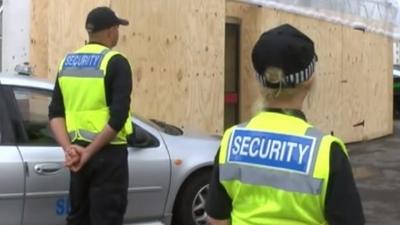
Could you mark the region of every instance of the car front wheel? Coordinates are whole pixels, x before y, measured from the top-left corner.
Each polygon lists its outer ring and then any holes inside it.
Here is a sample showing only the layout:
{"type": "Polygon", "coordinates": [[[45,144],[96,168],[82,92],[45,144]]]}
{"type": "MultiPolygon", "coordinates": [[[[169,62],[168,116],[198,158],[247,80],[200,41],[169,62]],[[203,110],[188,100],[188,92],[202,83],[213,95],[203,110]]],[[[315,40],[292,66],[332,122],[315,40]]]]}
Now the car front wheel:
{"type": "Polygon", "coordinates": [[[206,171],[201,171],[195,174],[186,181],[179,194],[175,205],[174,214],[173,225],[207,225],[207,215],[205,211],[206,198],[208,191],[209,187],[210,171],[208,170],[206,171]]]}

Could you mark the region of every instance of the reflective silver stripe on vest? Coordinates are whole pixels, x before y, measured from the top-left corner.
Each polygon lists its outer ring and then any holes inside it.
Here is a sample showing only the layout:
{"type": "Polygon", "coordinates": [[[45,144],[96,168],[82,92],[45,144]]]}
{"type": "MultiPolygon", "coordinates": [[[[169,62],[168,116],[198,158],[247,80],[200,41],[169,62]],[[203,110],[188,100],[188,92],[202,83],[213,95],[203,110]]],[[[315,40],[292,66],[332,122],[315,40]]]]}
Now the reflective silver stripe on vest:
{"type": "MultiPolygon", "coordinates": [[[[87,140],[93,141],[96,138],[97,134],[98,133],[91,132],[86,130],[80,129],[79,131],[79,135],[83,138],[87,140]]],[[[69,132],[68,134],[71,140],[72,140],[77,137],[79,137],[76,131],[71,131],[73,132],[69,132]]],[[[116,137],[110,142],[126,142],[126,139],[121,139],[123,138],[116,137]]]]}
{"type": "Polygon", "coordinates": [[[312,158],[311,168],[308,174],[291,173],[283,171],[268,169],[247,165],[230,163],[220,164],[219,173],[220,171],[220,181],[226,181],[238,180],[243,183],[264,186],[269,186],[288,191],[293,192],[312,194],[316,195],[321,193],[322,189],[323,180],[313,178],[316,159],[323,135],[320,131],[314,128],[309,128],[306,133],[307,136],[311,136],[316,138],[315,149],[312,158]]]}
{"type": "Polygon", "coordinates": [[[76,69],[66,68],[68,69],[64,69],[59,73],[59,77],[76,77],[93,78],[100,78],[104,77],[104,73],[102,70],[94,69],[76,69]]]}
{"type": "Polygon", "coordinates": [[[220,166],[220,179],[224,181],[239,180],[243,183],[255,185],[265,186],[269,186],[288,191],[312,194],[318,194],[321,192],[322,184],[322,180],[312,178],[311,176],[301,174],[291,173],[284,172],[275,170],[269,170],[267,173],[265,169],[260,169],[256,167],[238,164],[225,164],[220,166]]]}
{"type": "Polygon", "coordinates": [[[102,54],[101,58],[99,60],[100,62],[97,68],[95,69],[88,68],[82,69],[72,68],[68,68],[64,69],[64,68],[59,72],[58,76],[61,77],[75,77],[94,78],[101,78],[105,76],[105,71],[99,69],[102,63],[102,61],[107,53],[111,51],[110,49],[105,49],[99,54],[102,54]]]}
{"type": "Polygon", "coordinates": [[[312,176],[315,168],[316,159],[318,155],[318,154],[322,139],[324,135],[321,131],[315,128],[311,127],[309,128],[308,128],[305,134],[307,136],[315,137],[316,139],[315,146],[316,152],[315,150],[312,159],[312,161],[310,167],[311,169],[309,174],[307,175],[312,176]]]}

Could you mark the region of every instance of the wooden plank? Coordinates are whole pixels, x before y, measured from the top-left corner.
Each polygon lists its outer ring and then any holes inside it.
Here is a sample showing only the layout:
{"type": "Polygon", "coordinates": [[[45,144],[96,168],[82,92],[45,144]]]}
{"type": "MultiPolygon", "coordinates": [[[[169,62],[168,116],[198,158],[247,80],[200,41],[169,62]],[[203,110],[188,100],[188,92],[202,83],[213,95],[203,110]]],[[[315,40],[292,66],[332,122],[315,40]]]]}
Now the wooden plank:
{"type": "Polygon", "coordinates": [[[48,32],[49,28],[48,23],[48,10],[49,0],[31,0],[31,9],[30,18],[31,16],[30,25],[30,47],[29,62],[33,69],[34,74],[41,77],[47,77],[48,73],[48,32]]]}
{"type": "Polygon", "coordinates": [[[334,88],[336,96],[336,100],[340,103],[334,112],[336,113],[336,121],[341,121],[338,126],[335,127],[335,135],[342,137],[346,137],[346,141],[353,141],[362,140],[364,135],[365,113],[364,109],[367,105],[365,104],[367,96],[365,90],[365,81],[361,78],[365,77],[365,65],[364,54],[363,56],[365,39],[369,35],[365,33],[345,27],[343,30],[343,38],[341,38],[342,54],[340,57],[342,61],[342,72],[335,74],[335,80],[336,84],[334,88]]]}
{"type": "Polygon", "coordinates": [[[365,70],[363,76],[359,79],[365,82],[364,93],[366,93],[365,102],[365,107],[362,109],[365,113],[365,130],[363,139],[367,140],[379,137],[381,137],[383,133],[393,133],[393,76],[392,72],[393,54],[393,40],[376,34],[370,34],[365,38],[364,51],[364,66],[365,70]],[[392,54],[388,54],[389,51],[392,54]]]}

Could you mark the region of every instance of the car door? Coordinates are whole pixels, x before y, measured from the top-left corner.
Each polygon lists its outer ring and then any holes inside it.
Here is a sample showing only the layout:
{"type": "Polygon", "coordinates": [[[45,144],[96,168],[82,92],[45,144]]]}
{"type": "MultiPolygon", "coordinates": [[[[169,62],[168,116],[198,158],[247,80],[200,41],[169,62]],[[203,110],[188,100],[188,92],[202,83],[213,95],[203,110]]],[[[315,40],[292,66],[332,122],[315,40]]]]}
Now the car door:
{"type": "Polygon", "coordinates": [[[9,110],[8,99],[4,96],[5,91],[0,83],[0,159],[0,218],[2,225],[12,225],[21,224],[22,220],[23,208],[24,186],[24,168],[21,156],[15,145],[16,141],[15,133],[13,127],[13,119],[9,110]]]}
{"type": "MultiPolygon", "coordinates": [[[[68,191],[69,179],[69,171],[63,166],[64,156],[62,151],[53,138],[48,126],[47,111],[51,96],[51,92],[23,87],[12,87],[15,97],[24,129],[26,133],[26,140],[18,142],[18,147],[26,167],[27,172],[25,189],[26,193],[23,220],[25,225],[57,225],[65,224],[65,218],[69,211],[68,191]]],[[[129,176],[128,205],[125,217],[125,223],[160,220],[163,215],[169,187],[170,177],[170,161],[167,149],[156,128],[150,126],[145,123],[138,121],[140,125],[135,125],[135,136],[129,137],[136,139],[131,142],[135,143],[128,149],[129,155],[129,176]]]]}
{"type": "Polygon", "coordinates": [[[141,221],[154,222],[161,220],[164,215],[165,204],[169,190],[170,182],[170,158],[167,149],[156,128],[150,126],[142,121],[138,121],[134,125],[135,134],[129,137],[130,147],[128,148],[129,154],[129,176],[128,205],[125,217],[125,222],[129,223],[141,221]]]}
{"type": "Polygon", "coordinates": [[[23,215],[23,225],[60,225],[65,224],[65,218],[69,209],[68,197],[69,171],[64,166],[64,155],[62,150],[53,138],[49,129],[47,113],[50,100],[50,93],[46,91],[20,87],[12,87],[13,93],[19,109],[17,113],[20,115],[21,126],[24,128],[26,139],[18,141],[17,146],[22,156],[23,161],[26,168],[25,193],[25,201],[23,215]]]}

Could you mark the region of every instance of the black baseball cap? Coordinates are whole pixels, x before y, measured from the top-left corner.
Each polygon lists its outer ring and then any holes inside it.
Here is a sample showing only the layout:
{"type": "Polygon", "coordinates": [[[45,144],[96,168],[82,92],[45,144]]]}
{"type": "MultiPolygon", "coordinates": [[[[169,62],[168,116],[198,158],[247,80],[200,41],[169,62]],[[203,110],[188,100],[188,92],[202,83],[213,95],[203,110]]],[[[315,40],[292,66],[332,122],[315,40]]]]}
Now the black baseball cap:
{"type": "Polygon", "coordinates": [[[317,58],[314,47],[314,42],[306,35],[294,27],[288,24],[283,24],[267,31],[262,34],[256,43],[252,51],[252,58],[253,66],[261,83],[265,86],[270,88],[293,87],[309,79],[314,71],[317,58]],[[273,67],[282,68],[284,75],[284,81],[281,83],[271,83],[264,79],[263,75],[268,67],[273,67]]]}
{"type": "Polygon", "coordinates": [[[109,28],[116,25],[128,25],[129,21],[128,20],[117,17],[114,11],[108,7],[102,6],[104,7],[97,7],[90,11],[87,17],[85,26],[86,30],[90,33],[96,32],[101,30],[109,28]]]}

